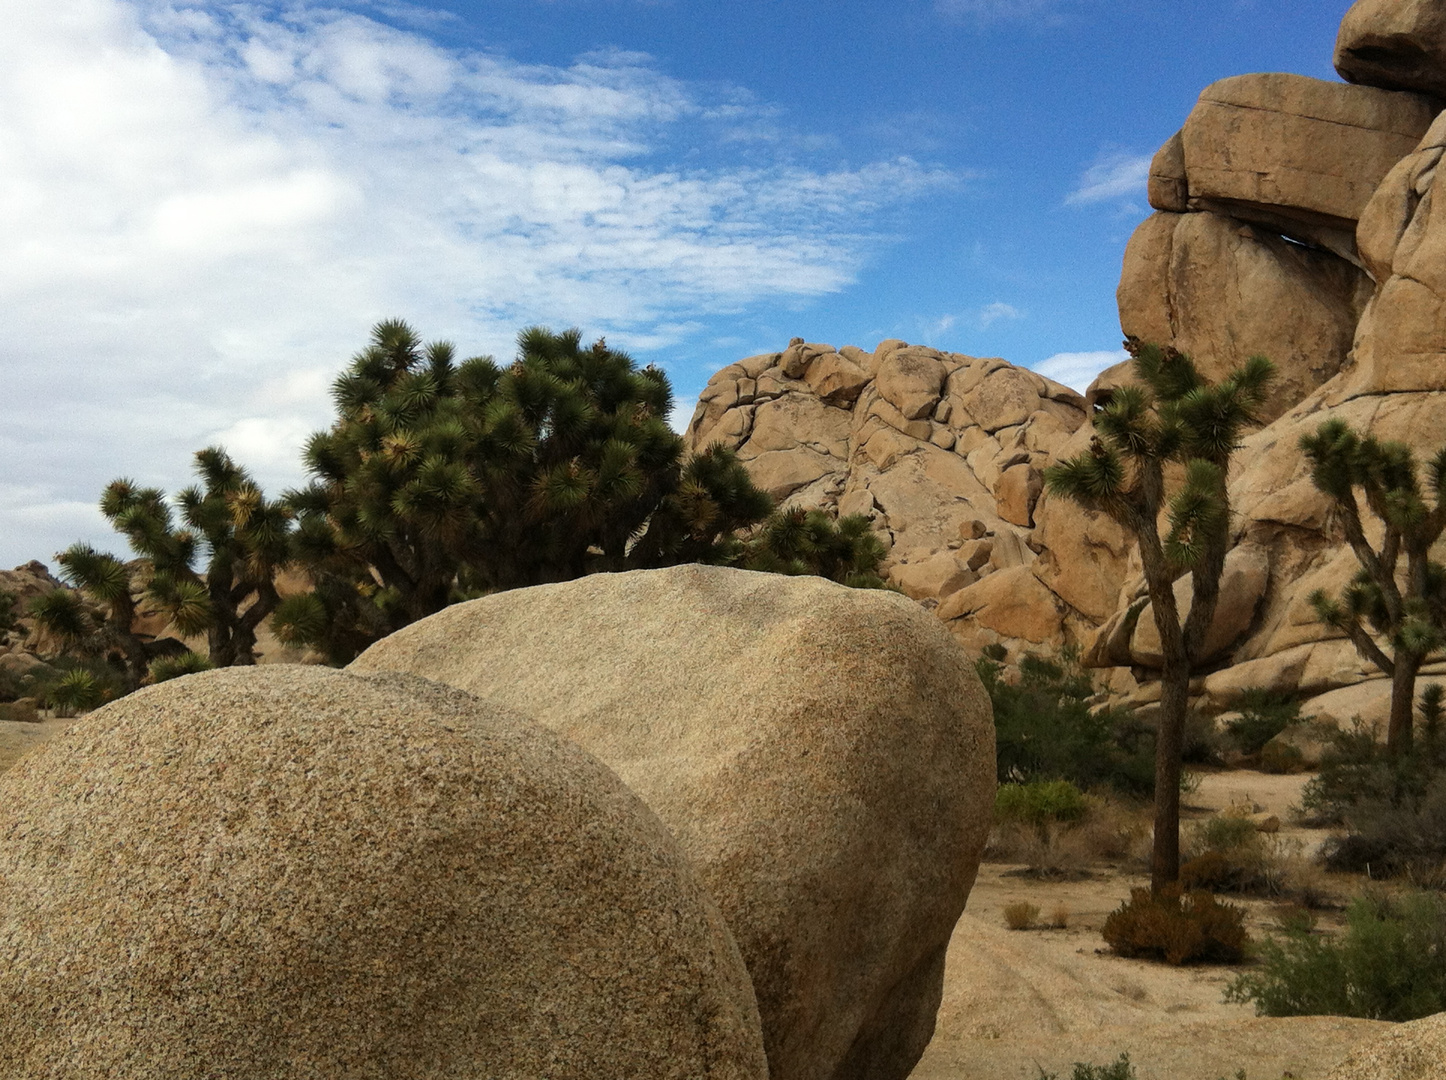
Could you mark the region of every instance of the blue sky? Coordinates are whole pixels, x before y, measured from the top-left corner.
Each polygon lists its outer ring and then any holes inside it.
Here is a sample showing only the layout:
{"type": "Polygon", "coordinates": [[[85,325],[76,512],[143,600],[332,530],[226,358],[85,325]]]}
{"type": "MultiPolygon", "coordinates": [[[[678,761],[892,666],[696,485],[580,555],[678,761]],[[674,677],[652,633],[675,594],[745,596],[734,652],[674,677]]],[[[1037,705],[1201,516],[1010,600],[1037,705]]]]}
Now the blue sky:
{"type": "Polygon", "coordinates": [[[150,0],[0,0],[0,309],[6,393],[0,397],[0,566],[51,555],[75,539],[119,547],[94,507],[102,485],[119,474],[174,491],[188,482],[191,451],[219,441],[274,490],[301,482],[297,450],[306,433],[329,422],[328,384],[378,319],[402,315],[426,335],[507,360],[516,329],[532,323],[580,327],[669,370],[685,417],[709,373],[743,355],[782,348],[791,336],[870,348],[886,336],[1036,366],[1081,384],[1120,344],[1113,297],[1125,240],[1145,214],[1143,168],[1211,80],[1250,71],[1289,71],[1331,79],[1330,49],[1345,3],[1163,0],[730,0],[538,0],[236,4],[150,0]]]}

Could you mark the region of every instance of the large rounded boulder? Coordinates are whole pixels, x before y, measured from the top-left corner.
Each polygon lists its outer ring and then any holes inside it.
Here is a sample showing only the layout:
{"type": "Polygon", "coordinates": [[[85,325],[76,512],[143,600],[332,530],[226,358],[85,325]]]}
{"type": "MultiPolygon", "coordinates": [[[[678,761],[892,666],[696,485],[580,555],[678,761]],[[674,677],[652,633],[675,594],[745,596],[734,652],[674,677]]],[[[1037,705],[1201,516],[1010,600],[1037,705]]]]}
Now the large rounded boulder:
{"type": "Polygon", "coordinates": [[[1400,1024],[1375,1037],[1363,1041],[1355,1047],[1328,1073],[1327,1080],[1437,1080],[1446,1074],[1446,1013],[1439,1013],[1417,1020],[1400,1024]]]}
{"type": "Polygon", "coordinates": [[[893,1080],[907,1076],[933,1033],[948,941],[972,885],[992,813],[995,763],[991,708],[967,656],[937,619],[898,593],[847,589],[819,578],[794,578],[713,567],[687,566],[604,576],[490,596],[447,609],[376,644],[351,665],[359,672],[394,670],[423,675],[525,711],[608,763],[670,826],[727,920],[754,979],[772,1080],[893,1080]]]}
{"type": "Polygon", "coordinates": [[[279,666],[215,671],[150,687],[95,712],[0,777],[0,1074],[9,1080],[46,1077],[251,1080],[280,1076],[483,1080],[644,1076],[765,1080],[766,1067],[751,986],[728,931],[665,827],[608,769],[579,748],[501,706],[409,676],[362,677],[324,669],[279,666]]]}

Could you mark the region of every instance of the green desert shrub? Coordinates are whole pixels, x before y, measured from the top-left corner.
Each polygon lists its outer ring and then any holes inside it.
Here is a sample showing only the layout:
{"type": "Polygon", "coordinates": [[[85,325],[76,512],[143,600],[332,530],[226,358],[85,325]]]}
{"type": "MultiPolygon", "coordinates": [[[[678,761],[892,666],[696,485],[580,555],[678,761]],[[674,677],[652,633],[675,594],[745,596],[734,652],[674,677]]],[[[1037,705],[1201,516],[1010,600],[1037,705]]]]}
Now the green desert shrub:
{"type": "Polygon", "coordinates": [[[1090,708],[1094,688],[1080,668],[1076,650],[1065,649],[1054,660],[1027,654],[1020,659],[1018,680],[1005,677],[1003,648],[987,647],[975,666],[990,696],[995,717],[998,776],[1000,781],[1022,783],[1065,779],[1080,788],[1108,787],[1125,794],[1147,796],[1153,791],[1153,732],[1128,710],[1090,708]]]}
{"type": "Polygon", "coordinates": [[[1000,785],[996,794],[995,817],[998,822],[1017,821],[1040,827],[1053,822],[1077,821],[1086,815],[1088,807],[1084,794],[1072,783],[1062,780],[1025,783],[1007,783],[1000,785]]]}
{"type": "Polygon", "coordinates": [[[192,650],[178,655],[159,658],[152,661],[149,667],[148,681],[153,684],[159,683],[185,675],[213,669],[214,666],[208,657],[192,650]]]}
{"type": "Polygon", "coordinates": [[[1237,716],[1226,723],[1226,732],[1230,740],[1241,753],[1248,755],[1258,755],[1267,742],[1291,724],[1300,721],[1300,704],[1294,698],[1259,688],[1252,688],[1244,692],[1236,705],[1237,716]]]}
{"type": "MultiPolygon", "coordinates": [[[[1115,1062],[1105,1065],[1096,1065],[1080,1062],[1074,1064],[1070,1080],[1136,1080],[1137,1075],[1129,1060],[1128,1053],[1122,1053],[1115,1062]]],[[[1038,1080],[1059,1080],[1058,1074],[1047,1073],[1040,1067],[1038,1080]]]]}
{"type": "Polygon", "coordinates": [[[1177,885],[1170,885],[1156,893],[1147,888],[1133,889],[1129,900],[1107,917],[1103,930],[1105,940],[1119,956],[1161,959],[1172,965],[1200,962],[1234,963],[1241,959],[1248,941],[1241,908],[1220,902],[1208,892],[1201,890],[1185,892],[1177,885]]]}
{"type": "Polygon", "coordinates": [[[1328,869],[1369,873],[1374,877],[1408,874],[1422,880],[1437,879],[1446,860],[1446,746],[1433,730],[1439,726],[1439,699],[1434,693],[1422,702],[1422,732],[1407,750],[1393,755],[1377,743],[1374,731],[1360,724],[1336,735],[1323,761],[1320,773],[1304,788],[1301,801],[1311,823],[1345,825],[1345,834],[1328,841],[1323,850],[1328,869]]]}
{"type": "Polygon", "coordinates": [[[1231,981],[1225,999],[1242,1003],[1253,1002],[1259,1015],[1280,1016],[1329,1014],[1390,1021],[1407,1021],[1446,1011],[1446,897],[1424,891],[1394,899],[1374,894],[1357,898],[1348,909],[1346,930],[1336,938],[1313,933],[1306,922],[1289,926],[1280,937],[1268,937],[1257,946],[1258,966],[1231,981]]]}

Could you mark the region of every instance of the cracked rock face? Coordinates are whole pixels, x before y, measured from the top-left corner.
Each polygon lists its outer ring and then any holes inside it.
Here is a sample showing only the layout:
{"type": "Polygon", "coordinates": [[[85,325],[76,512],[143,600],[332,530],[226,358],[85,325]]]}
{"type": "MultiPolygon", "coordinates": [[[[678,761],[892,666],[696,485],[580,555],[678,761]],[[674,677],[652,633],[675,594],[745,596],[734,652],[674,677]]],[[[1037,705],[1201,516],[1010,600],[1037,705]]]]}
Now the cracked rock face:
{"type": "Polygon", "coordinates": [[[1090,627],[1113,611],[1125,569],[1125,545],[1117,527],[1105,517],[1060,504],[1043,493],[1042,470],[1072,448],[1087,419],[1083,398],[1071,389],[995,358],[976,358],[890,340],[870,354],[856,348],[796,342],[783,352],[750,357],[715,374],[704,391],[686,437],[694,451],[717,442],[737,451],[756,481],[784,505],[866,515],[890,551],[885,569],[891,582],[941,615],[968,646],[1001,641],[1013,648],[1038,647],[1090,627]],[[833,373],[846,364],[863,378],[845,395],[829,396],[833,373]],[[1007,572],[1023,594],[988,580],[996,572],[1007,572]]]}
{"type": "Polygon", "coordinates": [[[1371,293],[1372,284],[1365,272],[1328,252],[1292,242],[1267,229],[1215,213],[1156,213],[1137,228],[1126,248],[1117,296],[1121,325],[1125,333],[1149,341],[1170,343],[1193,358],[1207,377],[1217,381],[1259,352],[1277,364],[1278,376],[1260,416],[1267,421],[1279,416],[1346,365],[1358,319],[1371,293]]]}
{"type": "Polygon", "coordinates": [[[1356,0],[1342,20],[1334,50],[1334,65],[1338,73],[1350,82],[1396,90],[1409,90],[1446,99],[1446,5],[1439,0],[1356,0]]]}

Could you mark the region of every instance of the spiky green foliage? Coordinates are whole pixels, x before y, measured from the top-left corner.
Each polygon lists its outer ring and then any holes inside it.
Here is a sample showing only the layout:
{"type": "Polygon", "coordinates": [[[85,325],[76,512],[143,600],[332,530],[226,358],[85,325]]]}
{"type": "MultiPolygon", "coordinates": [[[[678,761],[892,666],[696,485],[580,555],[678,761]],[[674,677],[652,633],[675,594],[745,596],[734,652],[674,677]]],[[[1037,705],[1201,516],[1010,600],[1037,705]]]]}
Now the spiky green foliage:
{"type": "Polygon", "coordinates": [[[288,498],[299,519],[293,550],[315,581],[314,591],[283,603],[273,624],[284,640],[318,647],[341,661],[369,642],[467,595],[578,577],[589,572],[726,558],[728,536],[766,516],[772,506],[729,452],[713,449],[685,462],[682,439],[665,422],[673,399],[666,376],[599,342],[584,347],[579,332],[530,328],[519,334],[517,358],[504,369],[485,356],[458,362],[447,343],[424,345],[408,324],[393,320],[375,326],[370,343],[334,383],[337,420],[307,443],[305,458],[312,482],[288,498]]]}
{"type": "Polygon", "coordinates": [[[1117,389],[1093,419],[1095,436],[1086,452],[1045,471],[1049,491],[1112,517],[1137,541],[1163,656],[1161,713],[1156,748],[1156,815],[1151,884],[1157,891],[1179,877],[1179,774],[1190,674],[1201,660],[1205,636],[1214,615],[1229,537],[1228,462],[1247,426],[1252,424],[1275,372],[1269,360],[1257,355],[1217,384],[1209,383],[1185,353],[1130,338],[1126,342],[1138,384],[1117,389]],[[1174,581],[1188,571],[1192,576],[1191,611],[1181,620],[1173,590],[1174,581]],[[1179,466],[1184,479],[1167,492],[1167,466],[1179,466]],[[1158,524],[1163,513],[1169,525],[1163,537],[1158,524]]]}
{"type": "Polygon", "coordinates": [[[53,635],[63,648],[95,656],[118,654],[133,682],[144,676],[147,661],[144,644],[132,629],[137,608],[131,586],[132,568],[112,555],[100,552],[86,543],[76,543],[58,556],[62,576],[76,591],[55,590],[36,599],[31,610],[42,629],[53,635]],[[98,625],[85,609],[81,599],[83,594],[106,614],[98,625]]]}
{"type": "Polygon", "coordinates": [[[859,514],[835,520],[822,511],[795,508],[772,515],[756,535],[740,543],[736,563],[746,569],[793,575],[818,575],[853,587],[886,588],[878,570],[886,552],[867,518],[859,514]]]}
{"type": "Polygon", "coordinates": [[[152,661],[149,667],[148,683],[156,684],[185,675],[213,669],[214,666],[208,657],[193,651],[189,651],[178,655],[158,658],[152,661]]]}
{"type": "Polygon", "coordinates": [[[1446,528],[1446,448],[1438,452],[1427,466],[1428,501],[1413,452],[1407,445],[1359,434],[1341,419],[1330,419],[1300,440],[1300,447],[1310,461],[1314,485],[1331,499],[1334,519],[1357,558],[1361,568],[1338,598],[1317,590],[1309,598],[1319,618],[1347,634],[1361,656],[1392,678],[1392,697],[1386,744],[1392,753],[1408,751],[1412,738],[1412,707],[1417,673],[1426,660],[1446,647],[1446,568],[1430,558],[1430,550],[1446,528]],[[1367,540],[1360,499],[1383,526],[1379,547],[1367,540]]]}
{"type": "Polygon", "coordinates": [[[64,673],[47,691],[49,701],[63,717],[96,708],[103,701],[103,688],[92,673],[80,668],[75,668],[64,673]]]}
{"type": "Polygon", "coordinates": [[[32,599],[29,608],[30,615],[36,622],[41,632],[62,648],[69,648],[79,644],[90,636],[95,628],[80,596],[71,590],[57,588],[32,599]]]}
{"type": "MultiPolygon", "coordinates": [[[[110,609],[117,629],[134,614],[133,593],[167,616],[172,627],[183,636],[207,635],[209,662],[216,667],[255,663],[256,630],[279,603],[274,580],[290,559],[291,509],[281,501],[267,500],[252,477],[220,447],[208,447],[194,454],[194,468],[202,482],[178,493],[174,510],[159,488],[141,488],[128,479],[113,480],[102,495],[101,510],[141,558],[129,570],[111,556],[102,556],[115,564],[103,595],[94,571],[87,572],[81,587],[110,609]]],[[[138,681],[149,673],[150,657],[142,649],[130,663],[138,681]]]]}

